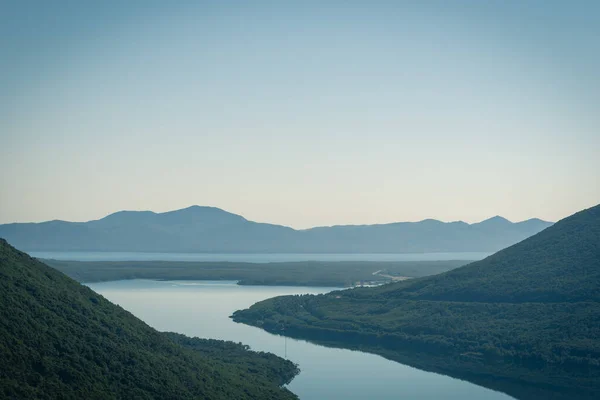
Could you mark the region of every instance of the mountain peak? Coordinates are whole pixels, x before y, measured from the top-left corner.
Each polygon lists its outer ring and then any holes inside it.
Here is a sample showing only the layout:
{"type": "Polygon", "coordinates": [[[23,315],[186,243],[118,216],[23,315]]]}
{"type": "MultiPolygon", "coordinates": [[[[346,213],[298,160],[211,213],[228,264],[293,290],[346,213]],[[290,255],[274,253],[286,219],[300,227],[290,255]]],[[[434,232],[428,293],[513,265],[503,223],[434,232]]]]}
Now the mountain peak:
{"type": "Polygon", "coordinates": [[[206,212],[223,213],[232,214],[222,209],[217,207],[209,206],[191,205],[191,206],[184,208],[176,210],[169,211],[161,214],[163,214],[175,212],[206,212]]]}
{"type": "Polygon", "coordinates": [[[203,222],[218,223],[239,221],[237,222],[247,221],[244,217],[224,210],[216,207],[193,205],[192,206],[185,208],[166,212],[158,214],[162,221],[167,220],[177,223],[193,223],[201,221],[203,222]]]}
{"type": "Polygon", "coordinates": [[[436,219],[428,218],[423,220],[422,220],[417,223],[434,224],[441,224],[445,223],[436,219]]]}
{"type": "Polygon", "coordinates": [[[512,222],[502,216],[496,215],[496,216],[489,218],[478,223],[476,224],[512,224],[512,222]]]}
{"type": "Polygon", "coordinates": [[[543,220],[539,218],[532,218],[525,220],[518,223],[539,223],[548,224],[552,224],[552,222],[543,220]]]}

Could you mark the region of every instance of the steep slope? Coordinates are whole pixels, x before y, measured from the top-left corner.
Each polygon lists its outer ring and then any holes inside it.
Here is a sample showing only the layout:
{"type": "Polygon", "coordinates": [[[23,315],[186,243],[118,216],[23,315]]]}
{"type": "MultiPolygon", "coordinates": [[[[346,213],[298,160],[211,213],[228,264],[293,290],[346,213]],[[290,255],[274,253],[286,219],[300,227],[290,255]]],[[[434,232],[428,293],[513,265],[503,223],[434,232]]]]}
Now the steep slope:
{"type": "Polygon", "coordinates": [[[55,270],[16,250],[0,238],[0,398],[52,398],[71,399],[94,398],[118,399],[147,398],[175,399],[208,398],[214,399],[251,398],[291,399],[296,397],[279,386],[290,380],[297,372],[296,365],[270,354],[249,352],[241,345],[225,342],[186,338],[180,335],[168,335],[157,332],[132,315],[86,287],[79,284],[55,270]]]}
{"type": "Polygon", "coordinates": [[[569,302],[600,301],[600,206],[596,206],[560,221],[553,226],[526,240],[482,260],[444,274],[392,287],[381,289],[382,293],[390,292],[393,296],[413,299],[458,301],[505,302],[569,302]]]}
{"type": "Polygon", "coordinates": [[[125,211],[117,212],[99,220],[80,223],[53,221],[36,224],[10,224],[0,225],[0,237],[4,237],[14,246],[29,251],[124,251],[155,252],[213,252],[233,253],[237,252],[258,253],[262,252],[299,253],[378,253],[495,251],[524,239],[551,225],[547,222],[536,220],[513,223],[498,217],[476,224],[460,222],[445,223],[434,220],[373,225],[322,227],[304,230],[297,230],[282,226],[249,221],[242,217],[217,208],[193,206],[188,208],[164,213],[125,211]]]}
{"type": "Polygon", "coordinates": [[[523,386],[545,387],[543,397],[558,393],[557,398],[595,398],[600,393],[600,204],[569,217],[536,235],[485,259],[439,275],[373,288],[362,288],[315,296],[289,296],[270,299],[234,314],[234,320],[277,332],[284,326],[287,334],[346,347],[359,348],[422,367],[475,380],[479,383],[509,392],[521,398],[540,398],[539,391],[532,397],[524,395],[523,386]],[[494,386],[502,379],[512,384],[511,388],[494,386]]]}

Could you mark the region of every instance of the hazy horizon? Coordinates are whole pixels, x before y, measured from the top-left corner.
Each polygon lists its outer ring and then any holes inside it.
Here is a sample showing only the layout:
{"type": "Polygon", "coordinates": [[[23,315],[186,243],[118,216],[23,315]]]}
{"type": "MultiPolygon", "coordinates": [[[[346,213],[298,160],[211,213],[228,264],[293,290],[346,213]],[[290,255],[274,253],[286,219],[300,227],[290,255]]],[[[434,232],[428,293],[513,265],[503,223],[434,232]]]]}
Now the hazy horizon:
{"type": "MultiPolygon", "coordinates": [[[[156,214],[169,213],[167,212],[179,211],[194,207],[213,208],[232,214],[238,215],[252,222],[267,223],[273,224],[273,222],[256,220],[247,217],[232,210],[228,210],[217,206],[210,206],[194,204],[180,209],[176,209],[160,211],[150,210],[116,210],[105,215],[87,220],[72,220],[54,219],[38,221],[14,221],[0,224],[21,223],[36,223],[56,221],[73,222],[83,223],[102,219],[109,216],[123,212],[150,212],[156,214]]],[[[437,218],[427,218],[411,221],[407,220],[403,221],[391,221],[376,223],[374,224],[387,224],[407,222],[420,222],[428,220],[436,220],[444,223],[463,222],[469,224],[474,224],[498,217],[503,218],[512,223],[518,223],[536,219],[546,222],[554,223],[557,221],[551,221],[542,219],[535,216],[521,220],[512,220],[501,215],[496,214],[482,219],[483,220],[468,221],[462,220],[444,220],[437,218]]],[[[298,228],[290,225],[278,224],[300,230],[321,227],[352,225],[372,225],[367,223],[358,223],[356,224],[315,225],[314,226],[298,228]]]]}
{"type": "Polygon", "coordinates": [[[217,2],[106,1],[90,4],[65,0],[51,1],[4,2],[0,16],[0,48],[3,52],[0,79],[0,222],[90,221],[124,209],[163,212],[195,204],[216,206],[253,220],[298,228],[432,219],[473,223],[498,214],[514,222],[534,218],[553,222],[600,202],[600,25],[599,1],[453,1],[321,1],[233,4],[217,2]]]}

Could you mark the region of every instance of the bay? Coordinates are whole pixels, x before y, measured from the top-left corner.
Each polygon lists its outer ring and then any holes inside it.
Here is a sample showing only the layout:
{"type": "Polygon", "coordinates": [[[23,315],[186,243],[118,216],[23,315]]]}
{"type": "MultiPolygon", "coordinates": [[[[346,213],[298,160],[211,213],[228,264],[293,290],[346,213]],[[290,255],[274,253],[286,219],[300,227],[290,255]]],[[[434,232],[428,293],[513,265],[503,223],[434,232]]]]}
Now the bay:
{"type": "Polygon", "coordinates": [[[499,400],[512,399],[508,395],[490,390],[468,382],[446,376],[420,370],[370,354],[357,351],[325,347],[307,342],[270,334],[257,328],[233,322],[229,317],[235,310],[246,308],[258,301],[279,295],[324,293],[338,288],[258,286],[239,286],[233,281],[166,281],[130,280],[89,284],[91,288],[132,313],[160,331],[172,331],[198,337],[228,340],[248,344],[254,350],[271,352],[299,364],[301,373],[287,386],[303,400],[332,399],[419,399],[428,400],[439,399],[462,400],[468,399],[499,400]]]}

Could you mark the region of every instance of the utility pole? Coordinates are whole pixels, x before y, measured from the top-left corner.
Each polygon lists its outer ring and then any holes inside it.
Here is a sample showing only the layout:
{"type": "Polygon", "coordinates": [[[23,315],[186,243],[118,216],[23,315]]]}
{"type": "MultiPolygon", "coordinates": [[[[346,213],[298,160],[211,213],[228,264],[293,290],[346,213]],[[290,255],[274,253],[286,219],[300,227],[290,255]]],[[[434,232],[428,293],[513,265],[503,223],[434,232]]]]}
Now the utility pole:
{"type": "Polygon", "coordinates": [[[284,339],[284,356],[286,360],[287,358],[287,336],[285,330],[285,321],[284,319],[282,323],[282,327],[281,329],[283,333],[284,339]]]}

